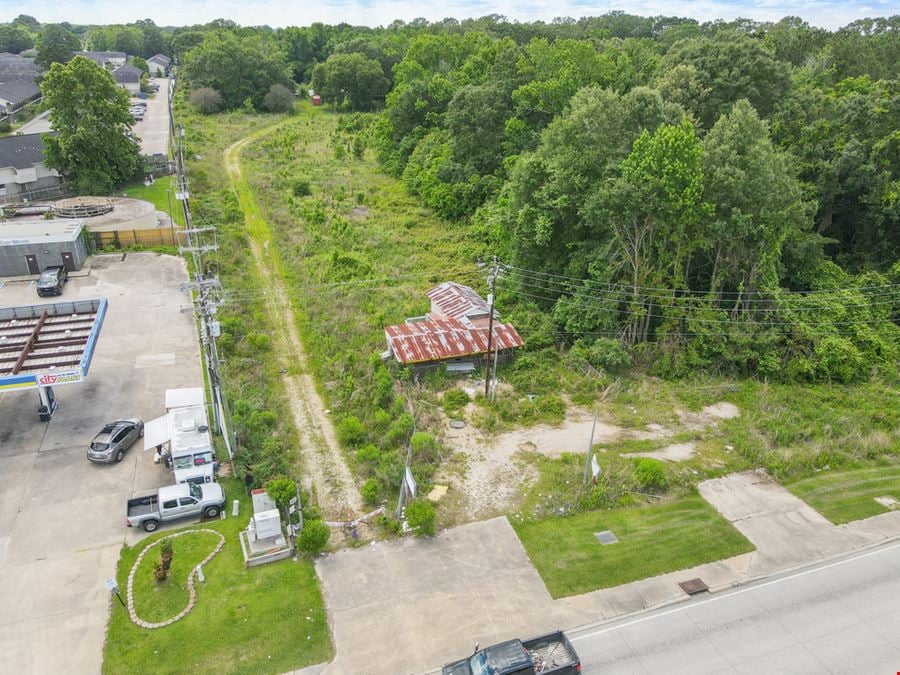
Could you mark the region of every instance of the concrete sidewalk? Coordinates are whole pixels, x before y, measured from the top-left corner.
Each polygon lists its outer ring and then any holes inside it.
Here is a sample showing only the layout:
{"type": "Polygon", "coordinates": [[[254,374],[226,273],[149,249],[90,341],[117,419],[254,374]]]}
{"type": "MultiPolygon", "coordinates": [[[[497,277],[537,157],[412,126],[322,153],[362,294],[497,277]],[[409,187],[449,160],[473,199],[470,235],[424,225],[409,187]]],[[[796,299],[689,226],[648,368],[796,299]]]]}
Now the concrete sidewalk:
{"type": "Polygon", "coordinates": [[[469,524],[440,533],[435,539],[379,542],[360,550],[344,550],[316,562],[337,650],[336,659],[322,671],[327,675],[339,673],[422,673],[469,652],[477,639],[483,645],[514,637],[524,637],[561,628],[568,629],[604,622],[689,599],[677,583],[700,577],[713,592],[900,537],[900,510],[837,527],[764,474],[747,472],[701,483],[699,492],[757,546],[756,551],[732,558],[573,597],[553,601],[505,517],[469,524]]]}

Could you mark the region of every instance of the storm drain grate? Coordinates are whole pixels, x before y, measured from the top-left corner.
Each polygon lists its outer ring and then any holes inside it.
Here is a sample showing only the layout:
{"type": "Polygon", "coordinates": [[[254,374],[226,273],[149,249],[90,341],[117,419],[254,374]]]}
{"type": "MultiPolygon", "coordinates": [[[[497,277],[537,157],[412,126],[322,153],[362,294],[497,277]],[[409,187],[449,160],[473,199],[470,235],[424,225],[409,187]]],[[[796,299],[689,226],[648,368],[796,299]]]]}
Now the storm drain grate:
{"type": "Polygon", "coordinates": [[[699,578],[695,578],[678,584],[686,594],[691,595],[709,591],[708,586],[699,578]]]}
{"type": "Polygon", "coordinates": [[[595,533],[595,536],[601,544],[606,545],[616,543],[618,541],[615,535],[611,531],[608,530],[604,531],[595,533]]]}

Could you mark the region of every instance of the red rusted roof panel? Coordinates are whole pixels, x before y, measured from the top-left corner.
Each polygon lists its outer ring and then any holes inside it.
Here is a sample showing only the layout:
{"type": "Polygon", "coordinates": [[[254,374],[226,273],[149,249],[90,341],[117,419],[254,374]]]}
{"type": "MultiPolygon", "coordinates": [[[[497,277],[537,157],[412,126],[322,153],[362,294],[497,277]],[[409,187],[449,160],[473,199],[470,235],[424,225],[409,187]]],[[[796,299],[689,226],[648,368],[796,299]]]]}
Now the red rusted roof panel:
{"type": "MultiPolygon", "coordinates": [[[[385,327],[385,334],[389,348],[400,363],[410,364],[451,359],[482,354],[487,351],[488,329],[478,329],[470,327],[455,319],[433,317],[428,320],[389,326],[385,327]]],[[[501,350],[521,347],[523,343],[515,328],[509,325],[495,323],[493,329],[493,339],[497,348],[501,350]]]]}
{"type": "Polygon", "coordinates": [[[467,316],[481,314],[488,315],[490,308],[488,303],[472,288],[455,282],[445,282],[428,291],[427,295],[432,300],[434,308],[445,316],[460,320],[465,320],[467,316]]]}

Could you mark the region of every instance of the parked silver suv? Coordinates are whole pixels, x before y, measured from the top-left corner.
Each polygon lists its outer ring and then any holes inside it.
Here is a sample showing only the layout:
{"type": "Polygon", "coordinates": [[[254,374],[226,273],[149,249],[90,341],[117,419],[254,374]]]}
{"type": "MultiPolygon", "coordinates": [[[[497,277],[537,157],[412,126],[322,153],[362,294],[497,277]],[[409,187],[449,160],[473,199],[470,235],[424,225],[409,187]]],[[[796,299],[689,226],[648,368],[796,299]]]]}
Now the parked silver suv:
{"type": "Polygon", "coordinates": [[[141,419],[132,418],[121,420],[107,424],[95,437],[91,443],[87,452],[87,458],[92,461],[100,463],[120,462],[123,458],[127,449],[139,438],[144,435],[144,425],[141,419]]]}

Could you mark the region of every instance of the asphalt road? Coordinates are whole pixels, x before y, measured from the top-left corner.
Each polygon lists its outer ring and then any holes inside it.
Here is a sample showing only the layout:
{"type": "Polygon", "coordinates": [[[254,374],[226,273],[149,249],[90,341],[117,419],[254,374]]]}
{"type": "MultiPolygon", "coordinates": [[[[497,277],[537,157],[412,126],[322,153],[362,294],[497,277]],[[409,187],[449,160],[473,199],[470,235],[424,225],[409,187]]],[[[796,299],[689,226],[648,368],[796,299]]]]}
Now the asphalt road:
{"type": "MultiPolygon", "coordinates": [[[[169,78],[152,78],[153,81],[160,85],[160,90],[152,98],[144,99],[147,105],[143,120],[136,123],[133,130],[136,136],[140,137],[142,154],[147,155],[161,154],[166,156],[168,152],[169,118],[168,111],[168,90],[170,83],[169,78]]],[[[139,98],[132,98],[132,102],[137,102],[139,98]]]]}
{"type": "Polygon", "coordinates": [[[616,623],[568,633],[582,660],[583,673],[752,673],[900,673],[900,543],[893,543],[859,554],[721,594],[696,596],[689,602],[616,623]]]}

